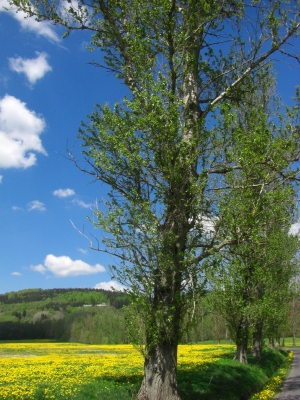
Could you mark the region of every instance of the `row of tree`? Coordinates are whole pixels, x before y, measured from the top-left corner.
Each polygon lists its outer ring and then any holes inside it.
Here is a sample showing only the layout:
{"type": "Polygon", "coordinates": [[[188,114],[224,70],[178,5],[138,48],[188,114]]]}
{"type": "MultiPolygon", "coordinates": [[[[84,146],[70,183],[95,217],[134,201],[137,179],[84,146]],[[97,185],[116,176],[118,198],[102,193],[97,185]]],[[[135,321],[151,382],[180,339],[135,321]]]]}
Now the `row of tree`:
{"type": "Polygon", "coordinates": [[[97,106],[80,133],[87,168],[70,153],[71,158],[78,167],[111,188],[108,198],[94,211],[93,224],[104,231],[103,244],[90,247],[111,254],[121,261],[112,268],[113,276],[128,287],[132,310],[131,332],[135,341],[145,343],[144,377],[137,399],[150,400],[179,399],[176,376],[178,343],[193,321],[197,302],[203,294],[203,288],[207,278],[217,294],[214,304],[223,314],[237,344],[237,360],[246,361],[245,349],[251,332],[259,339],[262,321],[268,316],[265,329],[271,329],[271,308],[276,322],[279,308],[293,274],[294,238],[287,234],[292,221],[298,171],[293,164],[299,160],[299,134],[298,107],[289,109],[285,120],[279,113],[276,98],[269,93],[270,57],[281,52],[295,60],[297,55],[289,53],[290,42],[300,34],[299,1],[270,1],[152,0],[79,0],[75,2],[8,0],[19,9],[41,21],[49,20],[66,28],[66,36],[73,30],[86,30],[92,33],[90,49],[99,49],[105,53],[104,66],[127,86],[129,95],[113,106],[97,106]]]}
{"type": "MultiPolygon", "coordinates": [[[[238,160],[237,171],[227,173],[223,183],[226,189],[219,197],[218,201],[220,232],[224,238],[230,238],[232,243],[206,262],[206,274],[210,281],[213,291],[212,301],[214,306],[227,322],[229,331],[237,346],[236,360],[247,363],[247,349],[250,340],[254,356],[261,357],[263,337],[278,338],[281,325],[286,319],[287,307],[291,294],[290,288],[292,280],[300,271],[296,255],[299,248],[298,236],[290,234],[291,225],[297,215],[296,198],[296,188],[293,181],[287,178],[292,173],[292,162],[288,158],[299,151],[298,145],[294,139],[299,138],[300,130],[296,127],[299,110],[299,105],[292,109],[288,109],[289,118],[294,118],[293,123],[284,121],[278,111],[278,103],[274,105],[275,95],[269,68],[256,75],[260,87],[244,96],[244,103],[234,107],[226,107],[218,126],[230,139],[226,146],[227,157],[238,160]]],[[[299,102],[299,91],[297,91],[297,102],[299,102]]]]}

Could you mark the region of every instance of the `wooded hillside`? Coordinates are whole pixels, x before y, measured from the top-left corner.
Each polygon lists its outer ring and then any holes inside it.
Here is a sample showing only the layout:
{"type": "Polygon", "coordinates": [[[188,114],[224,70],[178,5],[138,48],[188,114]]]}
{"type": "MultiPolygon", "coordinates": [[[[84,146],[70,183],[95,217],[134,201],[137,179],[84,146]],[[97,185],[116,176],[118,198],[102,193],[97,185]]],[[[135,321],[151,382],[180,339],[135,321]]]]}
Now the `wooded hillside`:
{"type": "MultiPolygon", "coordinates": [[[[15,292],[0,294],[0,340],[56,339],[54,340],[88,343],[110,344],[129,343],[129,338],[127,332],[127,316],[125,306],[129,305],[128,296],[124,293],[92,289],[28,289],[15,292]]],[[[230,340],[230,335],[223,318],[209,307],[209,301],[196,309],[197,322],[190,331],[182,337],[182,343],[201,342],[208,340],[219,341],[223,339],[230,340]]],[[[283,324],[281,331],[282,337],[286,336],[297,335],[299,330],[299,317],[298,296],[293,299],[288,323],[283,324]]]]}

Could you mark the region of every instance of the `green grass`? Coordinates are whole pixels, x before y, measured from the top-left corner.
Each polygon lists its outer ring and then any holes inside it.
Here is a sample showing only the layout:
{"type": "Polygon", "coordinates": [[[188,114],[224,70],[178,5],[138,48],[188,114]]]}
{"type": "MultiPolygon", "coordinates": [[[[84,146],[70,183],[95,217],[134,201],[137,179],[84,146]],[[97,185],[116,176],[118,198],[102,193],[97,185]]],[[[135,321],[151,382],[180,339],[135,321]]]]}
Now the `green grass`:
{"type": "MultiPolygon", "coordinates": [[[[287,337],[289,338],[284,338],[284,346],[287,347],[293,347],[293,342],[292,337],[287,337]]],[[[296,347],[300,347],[300,338],[296,338],[296,347]]],[[[282,339],[281,341],[281,346],[282,344],[282,339]]]]}
{"type": "MultiPolygon", "coordinates": [[[[227,354],[222,357],[217,362],[204,364],[192,370],[186,370],[182,369],[178,371],[178,380],[179,392],[182,400],[244,400],[248,399],[256,392],[261,389],[268,380],[283,363],[287,354],[284,350],[274,351],[269,349],[265,349],[261,358],[257,360],[249,354],[248,365],[241,364],[233,360],[233,353],[227,354]]],[[[141,384],[141,377],[139,376],[128,378],[124,377],[117,379],[96,379],[93,384],[87,385],[81,388],[79,393],[75,396],[69,398],[73,400],[134,400],[141,384]]],[[[35,400],[44,400],[43,391],[41,387],[36,393],[35,400]]],[[[61,399],[58,395],[55,400],[61,399]]]]}
{"type": "Polygon", "coordinates": [[[216,362],[190,372],[182,371],[178,370],[178,381],[180,394],[183,400],[238,400],[247,399],[267,382],[268,379],[283,362],[287,352],[279,351],[272,351],[267,349],[263,352],[263,356],[258,360],[249,355],[248,361],[248,365],[238,363],[232,359],[232,355],[224,356],[216,362]]]}

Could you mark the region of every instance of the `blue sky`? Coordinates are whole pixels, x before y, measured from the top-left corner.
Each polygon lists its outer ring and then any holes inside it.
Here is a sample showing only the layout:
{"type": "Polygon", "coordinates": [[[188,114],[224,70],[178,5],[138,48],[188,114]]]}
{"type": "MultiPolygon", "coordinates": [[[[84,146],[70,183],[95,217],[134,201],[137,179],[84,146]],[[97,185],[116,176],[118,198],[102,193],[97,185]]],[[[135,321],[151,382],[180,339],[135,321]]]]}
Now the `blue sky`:
{"type": "Polygon", "coordinates": [[[110,74],[99,68],[88,65],[89,61],[102,59],[100,53],[90,53],[85,49],[90,37],[86,34],[71,34],[69,38],[62,40],[63,30],[44,23],[39,24],[32,20],[24,20],[21,14],[0,12],[1,55],[0,60],[0,243],[0,293],[28,288],[81,287],[111,287],[108,266],[110,260],[107,255],[87,249],[89,244],[72,226],[70,220],[80,229],[84,229],[86,233],[96,233],[86,217],[91,214],[94,202],[105,196],[105,187],[99,183],[91,184],[91,179],[79,171],[70,161],[66,160],[67,147],[72,148],[75,143],[74,154],[80,154],[80,142],[76,138],[80,124],[93,109],[94,103],[113,103],[123,97],[125,88],[110,74]]]}
{"type": "MultiPolygon", "coordinates": [[[[111,259],[104,254],[89,249],[87,240],[76,231],[69,220],[86,233],[96,233],[86,217],[92,215],[93,204],[104,197],[107,189],[99,183],[91,184],[91,179],[82,173],[67,159],[67,147],[74,148],[74,154],[80,154],[80,143],[76,138],[80,124],[93,109],[95,104],[112,103],[122,98],[126,88],[111,74],[87,64],[91,61],[101,61],[101,54],[97,52],[91,53],[86,50],[90,35],[84,32],[73,33],[66,39],[62,40],[63,30],[45,23],[38,23],[31,19],[24,20],[22,13],[5,12],[1,6],[7,4],[5,0],[0,0],[0,35],[1,39],[0,76],[0,293],[28,288],[89,287],[108,288],[112,285],[108,268],[111,259]]],[[[278,62],[278,90],[285,102],[289,102],[299,81],[299,69],[278,62]]]]}

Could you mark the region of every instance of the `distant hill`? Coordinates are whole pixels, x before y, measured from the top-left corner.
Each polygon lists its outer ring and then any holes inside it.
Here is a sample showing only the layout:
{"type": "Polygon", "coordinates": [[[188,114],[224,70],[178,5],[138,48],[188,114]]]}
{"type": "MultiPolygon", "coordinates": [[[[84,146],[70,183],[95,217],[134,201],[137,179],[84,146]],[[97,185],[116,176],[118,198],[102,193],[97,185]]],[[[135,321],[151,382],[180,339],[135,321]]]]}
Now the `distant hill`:
{"type": "Polygon", "coordinates": [[[79,289],[30,289],[0,294],[0,340],[27,339],[40,339],[44,338],[68,341],[79,341],[89,343],[123,343],[126,336],[124,322],[124,314],[123,307],[129,304],[128,296],[122,292],[115,292],[99,289],[79,289]]]}
{"type": "Polygon", "coordinates": [[[96,289],[78,288],[74,289],[68,288],[70,289],[27,289],[14,292],[9,292],[4,294],[0,294],[0,304],[18,304],[32,302],[42,302],[46,301],[49,303],[54,303],[62,305],[66,304],[74,306],[81,306],[85,304],[95,304],[104,302],[118,309],[128,304],[128,296],[121,292],[108,291],[103,289],[96,289]]]}
{"type": "MultiPolygon", "coordinates": [[[[129,342],[129,337],[126,328],[128,320],[125,306],[129,305],[129,297],[126,293],[99,289],[77,289],[30,289],[0,294],[0,340],[54,339],[58,341],[77,342],[92,344],[120,344],[129,342]]],[[[225,323],[219,316],[206,310],[206,308],[196,308],[195,314],[199,318],[189,333],[185,333],[181,340],[182,343],[197,342],[214,339],[219,340],[227,336],[225,323]]],[[[137,329],[142,329],[139,323],[137,329]]]]}

